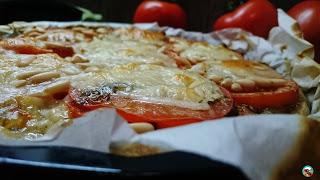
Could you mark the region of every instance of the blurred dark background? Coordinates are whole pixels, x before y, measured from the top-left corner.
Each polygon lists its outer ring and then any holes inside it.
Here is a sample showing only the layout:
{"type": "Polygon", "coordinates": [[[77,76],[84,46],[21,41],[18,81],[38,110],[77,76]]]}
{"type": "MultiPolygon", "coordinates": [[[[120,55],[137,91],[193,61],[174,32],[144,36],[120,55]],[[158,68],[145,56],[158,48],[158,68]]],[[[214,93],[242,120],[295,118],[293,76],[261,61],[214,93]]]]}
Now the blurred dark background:
{"type": "MultiPolygon", "coordinates": [[[[115,22],[122,22],[131,23],[134,12],[138,5],[143,0],[0,0],[0,24],[6,24],[15,21],[37,21],[41,20],[62,21],[73,21],[81,19],[81,12],[73,6],[76,5],[83,7],[104,16],[102,21],[115,22]]],[[[217,17],[228,11],[228,3],[233,0],[174,0],[184,8],[188,16],[188,30],[207,32],[211,30],[212,24],[217,17]]],[[[302,0],[270,0],[274,5],[285,10],[286,10],[302,0]]]]}

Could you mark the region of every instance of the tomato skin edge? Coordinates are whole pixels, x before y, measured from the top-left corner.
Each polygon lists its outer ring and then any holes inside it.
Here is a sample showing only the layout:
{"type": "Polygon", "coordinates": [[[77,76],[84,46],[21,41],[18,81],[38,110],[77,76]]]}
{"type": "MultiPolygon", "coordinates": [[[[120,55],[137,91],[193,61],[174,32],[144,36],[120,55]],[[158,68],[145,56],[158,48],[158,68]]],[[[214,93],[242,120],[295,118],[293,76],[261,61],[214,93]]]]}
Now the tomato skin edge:
{"type": "Polygon", "coordinates": [[[298,85],[294,82],[289,80],[288,85],[291,89],[288,91],[277,92],[278,91],[267,92],[242,93],[231,93],[231,95],[234,100],[235,104],[239,104],[237,105],[244,104],[249,105],[256,108],[261,109],[272,107],[274,108],[281,107],[294,104],[298,101],[299,97],[299,89],[298,85]]]}
{"type": "MultiPolygon", "coordinates": [[[[117,109],[116,111],[120,117],[121,116],[124,119],[129,123],[144,122],[152,123],[157,129],[172,127],[189,124],[197,122],[199,122],[207,120],[215,120],[221,118],[222,118],[230,112],[233,106],[233,99],[231,98],[231,94],[224,88],[220,87],[220,88],[223,93],[227,98],[226,98],[229,102],[228,101],[229,106],[224,107],[225,112],[219,115],[214,116],[216,117],[205,118],[193,117],[195,118],[190,117],[184,118],[166,118],[153,120],[151,116],[151,118],[144,117],[143,115],[138,115],[126,112],[123,110],[117,109]]],[[[217,104],[221,103],[222,102],[218,102],[217,104]]],[[[215,108],[214,106],[211,108],[215,108]]]]}

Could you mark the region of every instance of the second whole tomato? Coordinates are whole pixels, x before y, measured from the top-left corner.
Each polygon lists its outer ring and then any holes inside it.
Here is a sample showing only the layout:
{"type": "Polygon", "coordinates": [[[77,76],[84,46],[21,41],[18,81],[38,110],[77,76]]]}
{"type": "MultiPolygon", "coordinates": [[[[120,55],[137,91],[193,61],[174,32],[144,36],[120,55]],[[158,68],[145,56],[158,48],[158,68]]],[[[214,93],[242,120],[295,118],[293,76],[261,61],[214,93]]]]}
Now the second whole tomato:
{"type": "Polygon", "coordinates": [[[316,57],[315,58],[319,63],[320,61],[320,1],[318,0],[308,0],[297,4],[288,11],[288,14],[295,19],[296,19],[303,33],[305,39],[311,43],[315,46],[316,57]]]}
{"type": "Polygon", "coordinates": [[[250,0],[245,3],[241,5],[233,11],[224,15],[217,19],[213,25],[213,30],[218,30],[228,28],[241,28],[250,32],[255,35],[263,37],[267,37],[271,28],[277,25],[277,11],[275,7],[267,0],[250,0]]]}
{"type": "Polygon", "coordinates": [[[149,0],[151,1],[143,1],[138,7],[135,12],[134,17],[133,19],[134,23],[139,23],[156,22],[161,26],[170,26],[176,28],[186,28],[187,24],[187,17],[185,12],[181,6],[175,3],[174,3],[159,1],[149,0]]]}

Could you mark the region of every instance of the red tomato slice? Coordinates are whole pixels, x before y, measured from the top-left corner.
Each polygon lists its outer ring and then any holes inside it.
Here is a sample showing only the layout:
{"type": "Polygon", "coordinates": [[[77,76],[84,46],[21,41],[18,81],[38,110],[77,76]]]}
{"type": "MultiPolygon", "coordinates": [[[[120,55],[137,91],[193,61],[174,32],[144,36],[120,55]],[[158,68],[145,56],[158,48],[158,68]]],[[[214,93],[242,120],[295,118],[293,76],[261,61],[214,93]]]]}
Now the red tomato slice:
{"type": "Polygon", "coordinates": [[[36,46],[36,45],[29,43],[22,39],[9,39],[4,41],[3,40],[0,44],[0,46],[1,46],[5,49],[14,51],[19,54],[40,54],[51,53],[54,51],[50,50],[36,46]]]}
{"type": "Polygon", "coordinates": [[[80,117],[86,113],[87,112],[83,110],[77,107],[77,106],[74,102],[70,101],[67,101],[66,104],[68,108],[68,114],[69,118],[76,118],[80,117]]]}
{"type": "Polygon", "coordinates": [[[226,97],[227,98],[214,102],[209,110],[193,110],[185,108],[177,107],[170,105],[156,104],[144,102],[133,100],[129,106],[122,108],[117,109],[118,114],[130,123],[137,122],[149,122],[155,124],[156,128],[161,128],[177,126],[211,119],[215,119],[223,117],[230,112],[233,105],[233,101],[230,97],[230,93],[225,89],[221,88],[226,97]]]}
{"type": "Polygon", "coordinates": [[[86,113],[93,110],[104,107],[108,107],[107,102],[102,102],[98,103],[90,102],[87,98],[89,97],[83,96],[82,96],[80,91],[71,88],[69,91],[66,102],[68,109],[70,118],[76,118],[80,117],[86,113]],[[87,103],[81,103],[83,102],[89,102],[87,103]]]}
{"type": "Polygon", "coordinates": [[[17,38],[15,39],[8,39],[1,42],[0,44],[4,49],[11,50],[19,54],[38,54],[55,53],[59,55],[60,57],[64,57],[73,56],[74,52],[73,48],[69,46],[59,46],[51,44],[47,44],[46,47],[40,47],[31,42],[26,42],[28,41],[21,39],[17,38]]]}
{"type": "Polygon", "coordinates": [[[74,55],[74,51],[72,47],[64,46],[66,47],[47,47],[49,51],[50,50],[55,53],[59,55],[59,56],[64,58],[65,57],[72,57],[74,55]]]}
{"type": "MultiPolygon", "coordinates": [[[[172,120],[153,122],[153,123],[157,129],[172,127],[189,124],[201,121],[202,120],[196,119],[181,119],[177,120],[172,120]]],[[[129,123],[140,122],[148,122],[151,120],[145,117],[133,114],[127,113],[124,111],[117,109],[117,113],[124,119],[128,121],[129,123]]]]}
{"type": "Polygon", "coordinates": [[[132,99],[127,97],[115,96],[110,96],[100,100],[99,101],[88,99],[87,95],[83,95],[82,93],[75,89],[71,89],[69,93],[70,101],[73,102],[68,104],[71,106],[68,111],[71,111],[70,116],[75,117],[71,114],[79,114],[78,111],[86,112],[92,110],[103,107],[115,107],[120,116],[121,116],[129,122],[149,122],[154,123],[160,127],[167,127],[195,122],[204,120],[221,118],[222,117],[229,113],[233,105],[233,101],[229,92],[223,88],[220,88],[226,97],[215,102],[210,105],[212,107],[208,110],[193,110],[185,108],[169,105],[159,104],[138,100],[132,99]]]}
{"type": "Polygon", "coordinates": [[[256,108],[280,107],[284,107],[283,106],[295,104],[298,100],[299,96],[299,89],[297,84],[293,81],[288,81],[288,83],[284,86],[278,87],[278,88],[271,91],[256,92],[248,93],[230,93],[233,98],[236,104],[244,104],[249,105],[256,108]]]}
{"type": "Polygon", "coordinates": [[[71,106],[76,106],[78,110],[79,109],[84,111],[88,111],[97,109],[103,107],[110,107],[112,106],[111,103],[114,98],[113,96],[111,101],[109,95],[105,97],[98,99],[100,100],[95,101],[89,98],[89,94],[85,94],[77,89],[72,88],[69,90],[68,97],[68,102],[72,102],[71,106]]]}

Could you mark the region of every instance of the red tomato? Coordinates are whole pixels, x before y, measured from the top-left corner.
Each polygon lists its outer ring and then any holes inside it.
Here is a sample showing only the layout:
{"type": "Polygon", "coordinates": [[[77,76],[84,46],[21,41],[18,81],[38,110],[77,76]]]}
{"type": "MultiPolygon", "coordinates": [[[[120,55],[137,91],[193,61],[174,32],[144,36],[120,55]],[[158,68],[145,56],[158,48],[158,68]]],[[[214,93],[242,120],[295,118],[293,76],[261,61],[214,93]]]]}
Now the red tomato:
{"type": "Polygon", "coordinates": [[[288,14],[297,20],[304,35],[304,38],[315,46],[316,56],[315,60],[316,59],[319,63],[320,61],[320,1],[318,0],[311,0],[307,1],[304,1],[299,3],[293,7],[288,11],[288,14]]]}
{"type": "Polygon", "coordinates": [[[47,49],[52,51],[54,53],[58,54],[59,56],[64,58],[65,57],[72,57],[74,55],[74,51],[72,47],[68,46],[61,46],[57,47],[47,47],[47,49]]]}
{"type": "Polygon", "coordinates": [[[73,108],[69,108],[69,112],[74,112],[74,114],[77,114],[82,115],[83,113],[81,114],[77,112],[86,112],[97,109],[103,107],[112,107],[111,102],[116,101],[114,96],[111,100],[109,98],[105,98],[101,100],[97,101],[94,101],[87,96],[89,95],[84,94],[80,91],[76,89],[72,88],[71,88],[68,93],[67,102],[68,106],[72,107],[73,108]]]}
{"type": "Polygon", "coordinates": [[[44,47],[37,46],[34,42],[29,42],[23,39],[16,38],[14,39],[7,39],[0,42],[0,46],[5,49],[14,51],[15,52],[19,54],[38,54],[55,53],[62,57],[72,56],[74,53],[73,48],[69,46],[59,46],[47,45],[44,47]]]}
{"type": "Polygon", "coordinates": [[[67,98],[66,103],[68,109],[68,113],[70,118],[77,118],[82,116],[86,113],[100,108],[110,107],[112,107],[105,104],[93,104],[95,105],[86,104],[84,105],[80,104],[73,99],[72,96],[69,95],[67,98]]]}
{"type": "Polygon", "coordinates": [[[68,114],[69,118],[76,118],[80,117],[87,112],[87,111],[80,109],[77,105],[77,104],[71,101],[67,101],[66,103],[68,110],[68,114]]]}
{"type": "Polygon", "coordinates": [[[117,109],[118,114],[128,121],[129,123],[138,122],[149,122],[154,124],[157,128],[161,128],[170,127],[181,125],[188,124],[205,120],[215,119],[223,117],[230,112],[233,105],[233,101],[230,96],[230,94],[226,89],[221,88],[226,97],[224,99],[211,104],[211,109],[203,111],[199,110],[193,110],[185,108],[177,107],[171,105],[155,104],[146,102],[136,101],[131,101],[127,107],[117,109]]]}
{"type": "Polygon", "coordinates": [[[186,28],[187,24],[187,17],[185,12],[182,8],[182,7],[175,3],[164,2],[160,1],[143,1],[138,7],[135,12],[133,20],[135,23],[156,22],[161,26],[169,26],[177,28],[186,28]]]}
{"type": "MultiPolygon", "coordinates": [[[[158,129],[172,127],[189,124],[201,121],[202,120],[197,119],[193,119],[192,118],[188,119],[170,120],[164,121],[152,122],[155,126],[158,129]]],[[[150,119],[140,116],[133,114],[128,113],[124,111],[117,109],[117,113],[124,119],[128,121],[129,123],[140,122],[150,122],[150,119]]]]}
{"type": "Polygon", "coordinates": [[[275,7],[267,0],[249,0],[249,1],[241,5],[232,12],[226,14],[217,19],[214,24],[213,27],[214,30],[218,30],[226,28],[241,28],[250,32],[258,36],[264,37],[268,37],[269,32],[271,28],[277,25],[277,11],[275,7]]]}
{"type": "Polygon", "coordinates": [[[283,107],[283,106],[295,104],[298,100],[299,96],[299,90],[298,86],[295,82],[291,81],[287,81],[289,82],[284,86],[280,87],[271,91],[254,92],[246,93],[248,92],[242,93],[230,93],[233,98],[236,104],[244,104],[249,105],[256,108],[278,107],[283,107]]]}
{"type": "Polygon", "coordinates": [[[167,127],[174,125],[178,125],[210,119],[214,119],[222,117],[226,115],[231,109],[233,105],[233,101],[229,92],[225,89],[221,88],[224,93],[226,97],[219,101],[212,103],[210,110],[193,110],[185,108],[178,107],[170,105],[157,104],[139,100],[131,99],[127,97],[116,96],[112,96],[102,99],[98,101],[92,101],[76,89],[72,89],[69,93],[69,98],[68,102],[69,112],[70,117],[75,118],[80,116],[84,113],[98,108],[105,107],[113,107],[117,108],[117,112],[125,119],[129,122],[151,122],[157,124],[161,127],[167,127]]]}
{"type": "Polygon", "coordinates": [[[4,49],[11,50],[15,51],[16,53],[23,54],[40,54],[51,53],[52,51],[53,50],[44,49],[46,48],[39,47],[31,43],[29,43],[25,41],[22,39],[7,39],[9,40],[5,40],[0,43],[0,46],[4,48],[4,49]]]}

